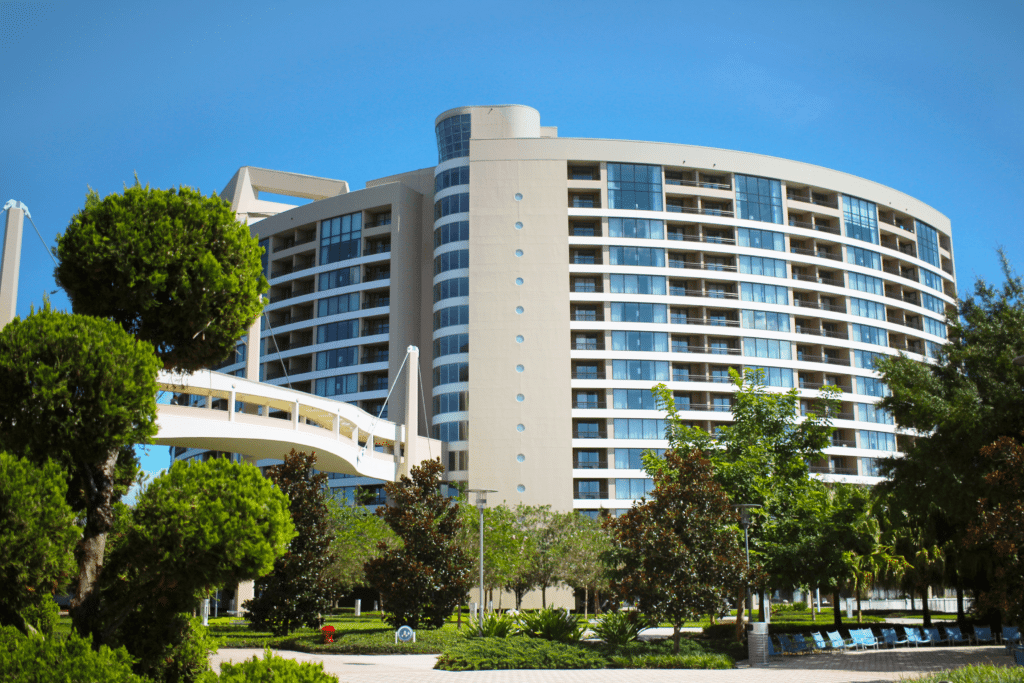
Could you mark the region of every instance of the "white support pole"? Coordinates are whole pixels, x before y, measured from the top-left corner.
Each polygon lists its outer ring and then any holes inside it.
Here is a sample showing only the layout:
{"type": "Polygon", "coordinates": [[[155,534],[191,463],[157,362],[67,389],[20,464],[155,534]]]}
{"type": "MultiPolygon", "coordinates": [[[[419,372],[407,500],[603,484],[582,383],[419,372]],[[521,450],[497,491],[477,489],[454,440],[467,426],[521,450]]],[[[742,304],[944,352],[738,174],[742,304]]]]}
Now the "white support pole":
{"type": "Polygon", "coordinates": [[[336,439],[340,437],[340,413],[336,413],[333,417],[333,424],[332,428],[333,434],[336,439]]]}
{"type": "Polygon", "coordinates": [[[418,384],[419,352],[418,347],[410,345],[407,349],[406,399],[405,404],[405,428],[404,432],[405,440],[403,449],[406,473],[414,466],[419,465],[419,458],[417,450],[418,424],[418,384]]]}
{"type": "Polygon", "coordinates": [[[18,283],[23,224],[25,214],[24,205],[11,199],[5,206],[7,210],[5,239],[0,257],[0,330],[16,316],[18,283]]]}
{"type": "Polygon", "coordinates": [[[292,419],[293,429],[298,431],[299,427],[299,418],[300,404],[297,400],[293,402],[292,419]]]}
{"type": "Polygon", "coordinates": [[[228,420],[234,422],[235,418],[236,388],[232,386],[229,394],[228,405],[228,420]]]}

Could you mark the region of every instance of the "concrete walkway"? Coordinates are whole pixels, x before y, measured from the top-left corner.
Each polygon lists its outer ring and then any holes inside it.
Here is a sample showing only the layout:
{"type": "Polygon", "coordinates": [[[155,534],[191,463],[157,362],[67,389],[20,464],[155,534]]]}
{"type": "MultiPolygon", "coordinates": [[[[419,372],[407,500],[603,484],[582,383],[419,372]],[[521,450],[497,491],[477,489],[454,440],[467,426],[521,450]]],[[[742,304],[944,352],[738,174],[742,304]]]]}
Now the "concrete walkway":
{"type": "MultiPolygon", "coordinates": [[[[930,672],[956,668],[971,664],[1014,665],[1002,646],[960,647],[926,647],[796,656],[776,658],[769,667],[749,667],[745,661],[738,662],[738,669],[723,671],[667,670],[539,670],[448,672],[434,670],[435,655],[317,655],[288,651],[274,651],[277,655],[301,661],[323,662],[325,671],[337,675],[342,683],[395,683],[414,680],[418,683],[736,683],[870,683],[878,681],[896,681],[930,672]]],[[[210,658],[216,671],[223,661],[240,662],[256,655],[262,658],[262,649],[223,649],[210,658]]]]}

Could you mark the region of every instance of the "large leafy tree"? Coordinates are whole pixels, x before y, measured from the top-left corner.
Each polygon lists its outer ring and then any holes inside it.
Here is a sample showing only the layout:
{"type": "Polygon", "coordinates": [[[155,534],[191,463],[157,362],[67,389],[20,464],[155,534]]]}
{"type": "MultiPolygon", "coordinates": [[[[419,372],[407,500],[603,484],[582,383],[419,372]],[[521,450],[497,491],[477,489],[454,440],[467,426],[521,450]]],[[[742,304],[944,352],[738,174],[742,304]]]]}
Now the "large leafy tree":
{"type": "Polygon", "coordinates": [[[412,627],[440,628],[464,598],[471,585],[470,558],[458,542],[458,533],[461,526],[458,502],[441,494],[443,466],[439,460],[433,459],[411,468],[409,476],[403,475],[399,481],[385,485],[390,504],[378,509],[378,513],[401,540],[401,546],[396,548],[380,547],[381,555],[368,561],[365,568],[372,584],[380,594],[387,622],[396,628],[406,624],[412,627]]]}
{"type": "Polygon", "coordinates": [[[26,623],[23,612],[45,600],[52,600],[53,594],[65,588],[75,572],[73,550],[81,532],[74,522],[74,514],[66,500],[67,487],[61,468],[54,462],[45,462],[39,466],[0,450],[0,548],[5,549],[0,556],[0,584],[5,588],[0,593],[0,625],[14,625],[27,634],[31,625],[26,623]]]}
{"type": "Polygon", "coordinates": [[[103,561],[106,536],[113,523],[113,502],[125,492],[139,469],[131,443],[146,443],[155,432],[157,360],[151,345],[133,338],[112,321],[56,312],[46,305],[23,320],[17,318],[0,331],[0,447],[39,464],[50,460],[60,465],[67,485],[67,501],[74,511],[84,513],[83,537],[77,549],[78,573],[73,589],[72,615],[76,628],[83,633],[94,632],[97,604],[95,589],[103,561]]]}
{"type": "Polygon", "coordinates": [[[330,511],[327,505],[327,475],[315,471],[316,458],[314,453],[297,452],[293,449],[286,457],[283,464],[269,468],[268,477],[288,497],[290,514],[297,533],[291,541],[285,554],[275,561],[273,571],[255,582],[256,597],[243,605],[249,614],[250,629],[261,631],[270,630],[276,635],[284,635],[303,626],[319,629],[323,624],[322,615],[331,605],[336,595],[335,585],[330,579],[330,567],[334,563],[330,511]]]}
{"type": "Polygon", "coordinates": [[[718,610],[729,590],[742,583],[745,577],[745,563],[735,516],[724,490],[715,481],[711,461],[698,451],[682,452],[671,450],[658,462],[649,454],[645,460],[656,485],[650,497],[616,518],[608,518],[603,522],[612,535],[611,568],[611,588],[622,598],[635,602],[646,616],[673,624],[674,651],[678,653],[681,626],[684,622],[718,610]]]}
{"type": "Polygon", "coordinates": [[[84,208],[73,217],[65,232],[57,238],[55,281],[68,293],[74,312],[113,320],[134,336],[152,343],[166,368],[189,371],[210,366],[225,358],[261,310],[259,295],[268,289],[260,261],[261,249],[245,225],[238,222],[228,203],[214,195],[206,197],[190,187],[162,190],[141,186],[136,178],[135,185],[101,199],[95,191],[88,193],[84,208]]]}
{"type": "Polygon", "coordinates": [[[384,521],[371,510],[364,506],[346,505],[339,504],[333,497],[327,503],[330,528],[332,561],[327,570],[327,579],[333,585],[335,594],[343,594],[368,583],[364,567],[365,561],[380,554],[379,544],[383,542],[387,548],[397,543],[394,534],[384,521]]]}
{"type": "Polygon", "coordinates": [[[908,551],[913,555],[923,548],[942,548],[945,556],[946,580],[956,585],[961,596],[965,585],[978,592],[986,590],[993,563],[997,560],[990,547],[974,546],[969,553],[963,550],[968,527],[977,516],[977,500],[989,496],[990,485],[986,478],[996,462],[981,455],[981,449],[1001,437],[1016,437],[1024,430],[1024,367],[1013,365],[1013,359],[1024,354],[1024,285],[1003,257],[1004,283],[998,287],[978,279],[973,294],[960,301],[959,316],[947,317],[949,342],[940,349],[934,363],[922,363],[903,355],[880,360],[875,364],[892,393],[881,402],[909,438],[900,441],[907,455],[891,461],[890,480],[880,484],[880,492],[892,498],[891,504],[905,512],[905,521],[919,530],[920,546],[908,551]]]}
{"type": "Polygon", "coordinates": [[[589,609],[590,596],[594,594],[600,607],[600,593],[608,584],[608,575],[605,557],[612,548],[610,535],[598,521],[576,512],[558,513],[552,525],[558,540],[552,553],[557,563],[557,575],[568,585],[578,590],[583,589],[585,610],[589,609]]]}

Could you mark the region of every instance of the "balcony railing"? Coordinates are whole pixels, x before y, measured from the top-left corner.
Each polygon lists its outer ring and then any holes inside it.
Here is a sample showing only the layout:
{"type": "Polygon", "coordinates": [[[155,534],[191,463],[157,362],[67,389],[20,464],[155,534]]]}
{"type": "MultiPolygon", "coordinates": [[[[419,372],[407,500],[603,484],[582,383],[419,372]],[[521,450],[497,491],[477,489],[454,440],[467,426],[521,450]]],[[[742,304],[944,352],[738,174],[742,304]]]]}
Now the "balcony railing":
{"type": "Polygon", "coordinates": [[[912,269],[903,269],[886,266],[882,268],[884,272],[894,275],[917,282],[917,278],[912,269]]]}
{"type": "Polygon", "coordinates": [[[741,355],[741,351],[739,348],[719,347],[710,347],[686,345],[673,345],[672,350],[675,353],[698,353],[716,355],[741,355]]]}
{"type": "Polygon", "coordinates": [[[826,197],[812,195],[804,195],[794,192],[787,192],[787,199],[831,208],[838,209],[838,201],[834,199],[826,197]]]}
{"type": "Polygon", "coordinates": [[[588,322],[592,322],[603,321],[603,313],[597,311],[577,310],[572,312],[571,317],[571,321],[588,322]]]}
{"type": "Polygon", "coordinates": [[[797,307],[815,309],[835,312],[846,313],[846,308],[842,305],[830,304],[821,302],[817,302],[799,299],[793,299],[793,305],[797,307]]]}
{"type": "Polygon", "coordinates": [[[728,190],[732,189],[731,185],[727,184],[714,183],[694,180],[667,178],[666,176],[665,185],[683,186],[698,187],[710,189],[728,190]]]}
{"type": "Polygon", "coordinates": [[[575,409],[590,410],[595,410],[606,409],[607,407],[606,401],[602,400],[577,400],[579,399],[573,401],[572,407],[575,409]]]}
{"type": "Polygon", "coordinates": [[[672,268],[693,269],[700,270],[724,272],[737,272],[737,267],[733,265],[710,263],[703,263],[692,261],[688,261],[669,259],[668,265],[672,268]]]}
{"type": "Polygon", "coordinates": [[[712,236],[705,236],[688,234],[670,230],[667,234],[667,238],[672,241],[683,241],[698,242],[716,244],[727,244],[732,245],[736,244],[736,240],[731,238],[712,236]]]}
{"type": "Polygon", "coordinates": [[[607,430],[585,430],[573,429],[573,438],[580,439],[603,439],[607,438],[607,430]]]}
{"type": "Polygon", "coordinates": [[[607,491],[599,492],[577,491],[574,497],[577,500],[592,500],[607,499],[607,491]]]}
{"type": "Polygon", "coordinates": [[[818,336],[822,336],[822,332],[820,328],[816,327],[811,327],[796,325],[794,329],[797,334],[813,335],[818,336]]]}
{"type": "Polygon", "coordinates": [[[734,216],[734,212],[730,210],[715,208],[690,207],[670,203],[666,205],[666,211],[671,212],[706,215],[710,216],[729,217],[734,216]]]}
{"type": "Polygon", "coordinates": [[[686,316],[682,321],[678,323],[673,319],[673,323],[679,324],[698,325],[703,325],[717,327],[739,327],[741,323],[737,320],[733,320],[716,318],[697,318],[686,316]]]}
{"type": "Polygon", "coordinates": [[[793,273],[792,279],[801,281],[812,282],[840,287],[844,287],[844,282],[842,279],[838,279],[798,273],[793,273]]]}
{"type": "Polygon", "coordinates": [[[574,370],[572,373],[572,379],[585,380],[602,380],[606,378],[606,373],[603,371],[584,371],[574,370]]]}
{"type": "Polygon", "coordinates": [[[825,386],[835,386],[845,393],[852,393],[851,389],[847,386],[840,384],[830,384],[803,380],[798,381],[798,388],[803,389],[819,389],[825,386]]]}
{"type": "Polygon", "coordinates": [[[810,466],[808,470],[812,473],[825,474],[848,475],[855,476],[859,473],[856,468],[847,468],[824,466],[810,466]]]}
{"type": "Polygon", "coordinates": [[[856,448],[856,442],[851,440],[847,440],[832,438],[830,444],[832,446],[837,447],[841,447],[856,448]]]}
{"type": "Polygon", "coordinates": [[[575,460],[573,464],[574,469],[606,469],[607,465],[602,463],[598,461],[585,461],[575,460]]]}
{"type": "Polygon", "coordinates": [[[717,299],[738,299],[739,295],[735,293],[718,290],[693,290],[677,287],[670,287],[669,293],[674,296],[699,297],[717,299]]]}
{"type": "Polygon", "coordinates": [[[850,360],[827,355],[818,355],[798,353],[797,356],[797,361],[808,362],[812,362],[836,365],[845,366],[850,366],[850,360]]]}
{"type": "Polygon", "coordinates": [[[831,330],[822,328],[822,336],[835,339],[848,340],[849,336],[848,333],[842,331],[836,330],[831,330]]]}

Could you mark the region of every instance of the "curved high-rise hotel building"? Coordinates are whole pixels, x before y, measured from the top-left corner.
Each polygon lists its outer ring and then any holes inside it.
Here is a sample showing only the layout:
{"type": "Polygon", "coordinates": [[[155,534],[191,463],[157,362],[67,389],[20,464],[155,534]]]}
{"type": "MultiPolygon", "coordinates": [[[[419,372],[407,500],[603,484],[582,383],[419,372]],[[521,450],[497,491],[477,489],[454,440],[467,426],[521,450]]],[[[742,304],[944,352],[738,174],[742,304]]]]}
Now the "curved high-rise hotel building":
{"type": "MultiPolygon", "coordinates": [[[[901,444],[890,416],[875,407],[886,390],[871,367],[877,356],[902,352],[925,361],[946,338],[944,319],[956,296],[950,222],[937,210],[892,188],[827,168],[756,154],[679,144],[561,137],[530,107],[511,105],[456,108],[436,118],[437,165],[367,182],[365,189],[350,191],[346,182],[242,167],[223,193],[267,249],[266,268],[271,287],[264,323],[223,370],[240,373],[259,364],[262,379],[380,410],[409,345],[418,346],[431,435],[443,441],[448,479],[498,491],[496,499],[589,511],[626,509],[650,487],[638,458],[643,449],[664,449],[662,421],[649,390],[657,382],[670,386],[683,419],[710,432],[729,422],[734,390],[728,370],[760,369],[772,390],[796,388],[807,405],[827,383],[843,391],[833,444],[811,470],[822,477],[866,483],[877,481],[879,461],[898,456],[901,444]],[[306,197],[311,202],[295,207],[260,199],[260,192],[306,197]]],[[[401,415],[401,391],[387,402],[392,415],[401,415]]],[[[338,480],[335,484],[353,489],[373,482],[338,480]]]]}

